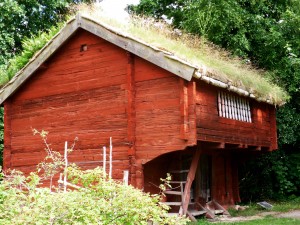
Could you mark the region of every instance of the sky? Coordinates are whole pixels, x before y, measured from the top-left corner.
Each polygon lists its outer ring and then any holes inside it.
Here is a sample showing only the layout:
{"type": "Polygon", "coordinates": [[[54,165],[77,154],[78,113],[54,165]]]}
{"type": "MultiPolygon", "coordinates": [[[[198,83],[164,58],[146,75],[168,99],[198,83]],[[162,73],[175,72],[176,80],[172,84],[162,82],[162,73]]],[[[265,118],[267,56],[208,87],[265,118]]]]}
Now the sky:
{"type": "Polygon", "coordinates": [[[138,4],[140,0],[104,0],[100,2],[100,4],[103,10],[104,14],[108,16],[116,19],[121,20],[128,18],[128,13],[125,11],[124,10],[127,4],[138,4]]]}

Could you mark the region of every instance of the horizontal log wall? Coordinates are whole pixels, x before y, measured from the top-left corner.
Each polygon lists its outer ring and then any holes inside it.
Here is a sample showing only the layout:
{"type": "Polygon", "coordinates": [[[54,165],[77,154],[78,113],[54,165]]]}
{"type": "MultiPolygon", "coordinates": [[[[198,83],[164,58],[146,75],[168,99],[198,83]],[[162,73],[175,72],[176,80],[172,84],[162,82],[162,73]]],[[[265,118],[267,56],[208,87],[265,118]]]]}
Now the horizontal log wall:
{"type": "Polygon", "coordinates": [[[74,162],[85,168],[92,168],[96,166],[102,166],[102,146],[109,144],[109,137],[113,137],[113,177],[120,180],[123,175],[123,170],[130,170],[130,182],[140,187],[143,185],[143,164],[165,153],[183,149],[196,144],[196,121],[195,104],[196,86],[195,82],[188,83],[177,76],[121,49],[106,41],[83,30],[79,30],[34,74],[30,78],[5,104],[7,112],[11,112],[6,118],[8,126],[6,130],[6,159],[6,168],[10,167],[19,169],[27,173],[33,171],[46,154],[40,137],[32,135],[32,128],[49,131],[48,142],[54,150],[63,152],[64,141],[72,142],[75,137],[79,139],[75,147],[75,151],[69,155],[69,162],[74,162]]]}
{"type": "Polygon", "coordinates": [[[124,170],[129,170],[127,130],[126,96],[126,75],[128,71],[128,55],[125,51],[81,29],[80,33],[76,33],[48,62],[44,64],[44,68],[39,70],[30,79],[11,99],[10,117],[11,137],[10,142],[11,149],[10,153],[11,161],[10,166],[26,172],[32,171],[45,155],[44,147],[40,137],[32,135],[31,128],[49,131],[48,141],[53,149],[62,152],[64,145],[64,141],[72,142],[75,137],[79,139],[75,147],[75,151],[69,155],[69,163],[75,162],[83,168],[91,168],[102,165],[102,146],[109,146],[109,137],[113,137],[113,178],[122,179],[124,170]],[[83,44],[87,47],[86,51],[81,51],[83,44]]]}
{"type": "Polygon", "coordinates": [[[277,148],[276,135],[276,124],[275,111],[274,107],[266,104],[256,102],[250,99],[250,103],[252,118],[252,123],[244,122],[232,119],[223,118],[218,115],[218,93],[219,89],[210,85],[200,82],[197,85],[196,104],[197,126],[197,132],[198,140],[212,142],[221,142],[229,144],[238,144],[250,146],[256,146],[269,148],[273,150],[277,148]]]}
{"type": "Polygon", "coordinates": [[[193,117],[193,107],[188,104],[188,96],[193,97],[193,85],[188,86],[182,82],[180,78],[142,59],[137,57],[135,61],[135,72],[136,98],[135,102],[136,106],[136,158],[143,164],[151,160],[160,155],[173,151],[185,149],[189,145],[195,145],[193,131],[196,135],[195,128],[191,127],[196,124],[192,122],[190,128],[187,127],[189,119],[195,121],[195,117],[193,117]],[[186,128],[182,129],[185,123],[186,123],[186,128]],[[190,132],[190,138],[186,138],[190,132]]]}

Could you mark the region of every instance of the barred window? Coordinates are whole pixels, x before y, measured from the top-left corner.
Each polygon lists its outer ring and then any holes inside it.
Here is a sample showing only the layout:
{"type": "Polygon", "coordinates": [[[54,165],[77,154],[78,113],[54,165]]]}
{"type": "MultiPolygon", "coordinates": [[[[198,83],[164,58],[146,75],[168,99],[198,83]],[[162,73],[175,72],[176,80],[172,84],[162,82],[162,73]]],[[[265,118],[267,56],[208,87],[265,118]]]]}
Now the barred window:
{"type": "Polygon", "coordinates": [[[250,105],[248,100],[231,94],[229,93],[219,91],[218,96],[218,106],[219,116],[227,118],[251,123],[252,122],[251,115],[250,105]]]}

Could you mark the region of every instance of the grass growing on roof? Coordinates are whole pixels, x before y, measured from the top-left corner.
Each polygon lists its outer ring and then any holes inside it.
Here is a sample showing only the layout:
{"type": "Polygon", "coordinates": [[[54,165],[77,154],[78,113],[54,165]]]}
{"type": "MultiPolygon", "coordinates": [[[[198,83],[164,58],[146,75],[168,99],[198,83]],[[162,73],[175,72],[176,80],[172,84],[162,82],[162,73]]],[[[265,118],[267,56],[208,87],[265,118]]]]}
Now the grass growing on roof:
{"type": "MultiPolygon", "coordinates": [[[[269,99],[276,104],[280,104],[288,99],[287,93],[279,87],[271,83],[270,80],[264,71],[255,69],[251,66],[244,63],[239,59],[231,56],[228,52],[215,46],[203,39],[189,34],[186,34],[181,31],[174,31],[172,27],[162,22],[158,22],[153,19],[149,18],[134,17],[126,23],[122,23],[107,17],[101,16],[101,10],[95,6],[82,4],[75,9],[99,22],[107,24],[112,27],[135,38],[166,51],[172,53],[178,57],[197,67],[207,67],[210,72],[209,75],[216,79],[248,91],[258,97],[269,99]]],[[[9,65],[4,67],[0,68],[0,85],[4,84],[10,79],[29,61],[36,51],[40,50],[62,27],[62,23],[59,26],[51,28],[48,33],[41,33],[37,36],[30,39],[26,39],[23,43],[24,52],[9,61],[9,65]]]]}
{"type": "Polygon", "coordinates": [[[158,21],[152,18],[145,18],[134,16],[126,23],[121,23],[110,18],[103,17],[97,9],[83,5],[79,8],[83,14],[107,24],[135,38],[166,51],[168,51],[180,58],[197,67],[206,66],[213,73],[209,73],[212,77],[225,83],[229,83],[234,86],[248,91],[258,97],[272,100],[274,103],[279,104],[287,100],[288,96],[284,90],[271,82],[271,72],[266,73],[265,71],[257,69],[250,65],[245,63],[240,59],[231,55],[223,49],[221,49],[202,38],[194,35],[187,34],[179,30],[175,30],[169,25],[161,21],[158,21]]]}
{"type": "Polygon", "coordinates": [[[5,84],[6,83],[31,60],[35,53],[36,53],[46,45],[60,30],[65,24],[66,23],[58,23],[57,25],[52,27],[46,32],[41,32],[37,35],[30,38],[25,38],[22,42],[23,51],[20,54],[9,60],[7,65],[2,65],[0,68],[0,84],[1,86],[5,84]]]}

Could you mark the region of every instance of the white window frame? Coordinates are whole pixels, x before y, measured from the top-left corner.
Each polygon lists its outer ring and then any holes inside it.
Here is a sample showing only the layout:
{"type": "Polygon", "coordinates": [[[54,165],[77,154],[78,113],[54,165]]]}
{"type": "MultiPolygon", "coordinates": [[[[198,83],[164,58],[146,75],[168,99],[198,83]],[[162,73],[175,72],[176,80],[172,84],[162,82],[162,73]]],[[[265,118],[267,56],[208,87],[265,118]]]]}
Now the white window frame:
{"type": "Polygon", "coordinates": [[[237,120],[245,122],[252,123],[251,112],[249,101],[247,99],[231,94],[227,92],[219,91],[218,94],[218,113],[220,117],[237,120]]]}

